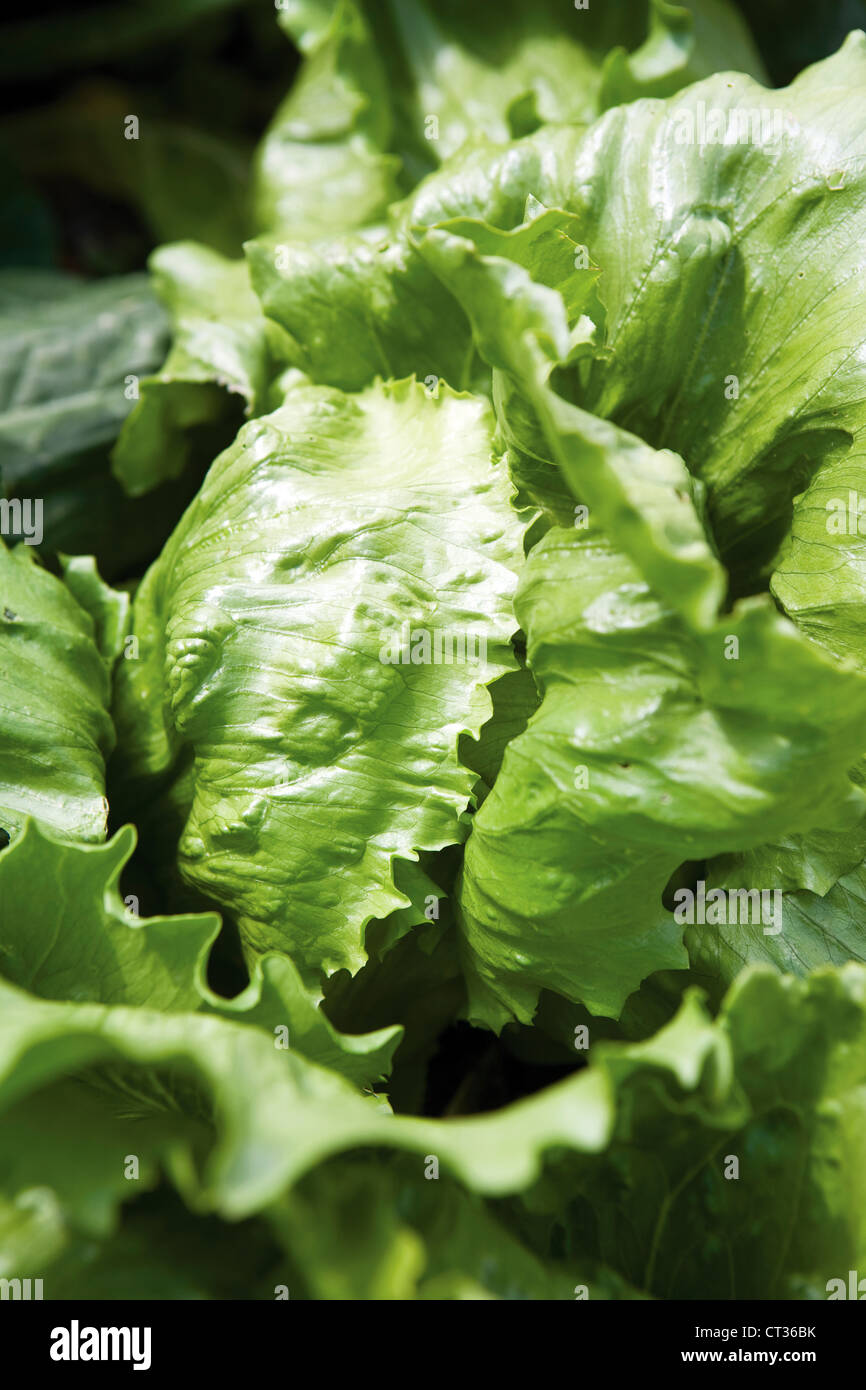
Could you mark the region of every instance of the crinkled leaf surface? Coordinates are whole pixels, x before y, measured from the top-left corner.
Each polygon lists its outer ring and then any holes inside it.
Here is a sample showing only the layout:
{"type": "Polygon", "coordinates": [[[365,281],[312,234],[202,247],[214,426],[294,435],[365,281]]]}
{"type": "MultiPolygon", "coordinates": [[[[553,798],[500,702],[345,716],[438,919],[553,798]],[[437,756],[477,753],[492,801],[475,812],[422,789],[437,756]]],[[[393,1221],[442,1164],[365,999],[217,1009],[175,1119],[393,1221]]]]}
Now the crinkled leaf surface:
{"type": "Polygon", "coordinates": [[[248,245],[254,284],[268,314],[286,329],[302,347],[304,368],[318,381],[358,390],[378,374],[442,376],[457,389],[469,385],[473,369],[471,343],[464,317],[443,294],[406,237],[408,226],[458,216],[485,218],[505,228],[521,221],[527,195],[556,206],[572,188],[573,151],[581,136],[580,121],[590,120],[604,107],[648,92],[667,94],[721,66],[760,74],[760,65],[734,11],[714,0],[683,6],[641,0],[577,12],[559,3],[495,5],[480,28],[478,7],[401,0],[392,5],[336,7],[328,28],[318,7],[294,6],[281,19],[310,55],[310,73],[289,98],[262,150],[259,178],[271,201],[260,217],[269,237],[248,245]],[[406,171],[404,192],[444,161],[384,223],[390,196],[382,185],[389,137],[406,171]],[[310,186],[316,190],[316,208],[308,208],[310,186]],[[384,61],[389,92],[382,91],[384,61]]]}
{"type": "Polygon", "coordinates": [[[580,393],[583,408],[612,420],[655,447],[675,450],[708,486],[710,522],[722,552],[745,586],[768,561],[790,522],[791,499],[825,461],[842,452],[858,457],[864,398],[863,303],[859,226],[864,204],[866,118],[861,97],[866,69],[866,35],[853,33],[838,54],[802,74],[788,89],[771,93],[744,76],[716,76],[664,102],[638,102],[610,112],[588,132],[568,173],[571,188],[563,205],[577,216],[581,240],[602,272],[599,290],[606,312],[600,350],[580,393]]]}
{"type": "Polygon", "coordinates": [[[412,381],[373,388],[355,398],[317,387],[291,390],[282,409],[247,426],[218,462],[136,598],[134,621],[141,659],[121,664],[119,713],[129,777],[145,786],[182,760],[188,770],[188,812],[177,853],[184,878],[233,913],[251,955],[273,948],[287,950],[306,975],[363,965],[363,925],[407,903],[393,884],[391,860],[462,840],[461,821],[475,778],[456,756],[460,734],[476,734],[491,712],[486,683],[513,665],[511,600],[523,552],[523,524],[510,506],[510,479],[492,456],[490,412],[483,401],[442,390],[436,400],[412,381]]]}
{"type": "Polygon", "coordinates": [[[384,228],[369,228],[355,234],[312,243],[275,243],[269,239],[258,239],[245,246],[252,282],[267,316],[290,335],[299,348],[299,365],[313,380],[352,391],[365,387],[376,377],[400,377],[413,374],[432,388],[440,376],[455,390],[470,387],[479,366],[465,315],[404,239],[391,239],[384,228]]]}
{"type": "Polygon", "coordinates": [[[459,904],[470,982],[470,1016],[498,1028],[511,1017],[530,1022],[542,986],[584,1002],[592,1011],[617,1016],[627,996],[649,972],[685,964],[678,928],[661,906],[662,890],[680,862],[762,844],[777,828],[796,831],[833,821],[851,797],[851,818],[863,811],[847,777],[850,744],[863,719],[864,684],[856,671],[843,671],[761,600],[748,600],[704,634],[693,634],[655,599],[638,572],[595,528],[550,531],[527,560],[516,609],[527,636],[529,662],[543,695],[541,708],[508,747],[493,791],[478,812],[467,849],[459,904]]]}
{"type": "MultiPolygon", "coordinates": [[[[853,34],[837,55],[805,73],[789,89],[771,94],[744,76],[711,78],[666,101],[640,101],[610,112],[570,146],[560,130],[544,131],[485,158],[480,152],[420,187],[406,210],[424,257],[470,318],[481,354],[513,382],[537,413],[548,452],[577,492],[646,566],[647,541],[664,548],[664,516],[641,520],[630,494],[643,468],[636,438],[657,451],[674,451],[706,486],[709,525],[739,593],[754,587],[790,525],[792,498],[813,478],[824,490],[803,502],[811,517],[774,585],[783,602],[818,608],[810,576],[816,506],[847,495],[859,466],[863,385],[858,228],[866,141],[860,97],[866,63],[866,38],[853,34]],[[515,229],[525,214],[516,197],[519,190],[542,206],[563,208],[561,231],[597,277],[597,292],[583,306],[595,331],[578,335],[565,286],[540,275],[515,229]],[[498,237],[455,217],[490,222],[503,230],[498,237]],[[496,192],[506,170],[511,206],[496,192]],[[617,474],[622,492],[613,514],[617,474]],[[570,364],[553,379],[555,364],[570,364]]],[[[500,392],[502,423],[507,435],[513,408],[500,392]]],[[[650,576],[657,587],[665,576],[655,569],[650,576]]]]}

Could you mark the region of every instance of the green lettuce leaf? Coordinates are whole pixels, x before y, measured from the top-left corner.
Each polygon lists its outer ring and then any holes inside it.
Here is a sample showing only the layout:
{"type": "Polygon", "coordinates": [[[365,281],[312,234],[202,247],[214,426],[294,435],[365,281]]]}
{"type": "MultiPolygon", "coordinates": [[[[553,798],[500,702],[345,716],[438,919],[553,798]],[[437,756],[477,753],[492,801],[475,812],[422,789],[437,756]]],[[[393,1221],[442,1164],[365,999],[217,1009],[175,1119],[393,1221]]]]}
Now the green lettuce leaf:
{"type": "MultiPolygon", "coordinates": [[[[191,494],[189,475],[155,493],[145,504],[132,505],[110,473],[108,453],[135,401],[141,381],[157,367],[166,347],[167,321],[144,276],[132,275],[85,283],[57,271],[14,270],[0,272],[0,445],[3,493],[18,508],[39,499],[42,510],[42,546],[49,551],[96,555],[102,573],[110,578],[152,558],[191,494]]],[[[21,518],[13,512],[5,536],[21,535],[21,518]]]]}
{"type": "Polygon", "coordinates": [[[110,673],[115,662],[122,652],[128,630],[130,601],[128,593],[113,588],[103,581],[92,556],[60,556],[64,583],[81,608],[90,615],[93,622],[95,643],[110,673]]]}
{"type": "Polygon", "coordinates": [[[285,331],[296,345],[298,366],[314,381],[348,390],[362,389],[379,376],[397,378],[414,375],[433,391],[440,377],[457,391],[477,385],[478,363],[466,317],[404,239],[391,240],[383,228],[369,228],[355,234],[319,242],[278,242],[263,237],[245,245],[252,284],[270,321],[285,331]]]}
{"type": "MultiPolygon", "coordinates": [[[[243,1220],[262,1211],[287,1255],[283,1284],[298,1280],[306,1297],[358,1296],[365,1279],[377,1297],[537,1297],[612,1296],[814,1297],[862,1258],[863,1085],[866,1065],[866,971],[852,964],[799,981],[768,969],[751,970],[730,992],[715,1022],[692,991],[671,1023],[643,1044],[599,1043],[578,1075],[492,1115],[443,1122],[388,1115],[342,1081],[303,1059],[275,1050],[257,1029],[192,1015],[36,1001],[3,984],[0,1020],[0,1104],[7,1122],[0,1131],[0,1262],[13,1278],[20,1272],[21,1227],[39,1236],[47,1260],[65,1239],[116,1242],[118,1204],[141,1196],[162,1163],[192,1211],[243,1220]],[[353,1150],[396,1150],[386,1164],[352,1156],[353,1150]],[[130,1156],[141,1160],[137,1180],[128,1178],[130,1156]]],[[[253,1231],[267,1273],[271,1257],[253,1231]]],[[[167,1244],[156,1226],[155,1251],[167,1244]]]]}
{"type": "Polygon", "coordinates": [[[776,548],[790,526],[792,498],[830,459],[858,457],[864,397],[862,315],[856,228],[862,204],[866,131],[860,98],[866,66],[866,36],[853,33],[838,54],[802,74],[788,89],[770,93],[744,76],[713,77],[664,102],[637,102],[608,113],[588,132],[569,171],[563,206],[576,217],[577,238],[601,270],[599,293],[605,312],[597,347],[584,374],[572,372],[571,399],[659,449],[675,450],[707,487],[709,524],[740,593],[766,578],[776,548]]]}
{"type": "Polygon", "coordinates": [[[305,1296],[319,1300],[512,1299],[566,1299],[573,1296],[574,1270],[551,1261],[545,1264],[498,1220],[489,1203],[446,1179],[419,1182],[415,1166],[401,1157],[386,1166],[357,1158],[338,1159],[312,1172],[272,1210],[274,1227],[305,1281],[305,1296]]]}
{"type": "Polygon", "coordinates": [[[490,411],[482,401],[443,389],[435,398],[412,381],[374,388],[356,397],[299,385],[278,411],[248,425],[211,470],[200,494],[136,596],[133,627],[141,659],[121,663],[117,717],[122,731],[123,783],[132,799],[152,796],[171,772],[184,768],[172,816],[187,802],[177,859],[186,882],[233,914],[250,957],[269,949],[288,951],[307,978],[364,964],[364,924],[408,903],[393,881],[392,861],[463,840],[462,820],[475,779],[456,754],[461,733],[476,734],[491,712],[487,683],[513,666],[511,600],[523,551],[524,522],[511,510],[509,477],[492,456],[490,411]]]}
{"type": "MultiPolygon", "coordinates": [[[[523,221],[529,200],[542,208],[560,206],[569,186],[568,174],[583,134],[581,126],[545,127],[534,135],[504,146],[482,141],[466,146],[420,184],[411,196],[390,210],[388,221],[357,232],[304,243],[261,237],[245,245],[252,282],[267,315],[290,335],[299,348],[299,364],[315,381],[359,390],[378,374],[417,375],[431,386],[439,376],[458,389],[471,383],[478,389],[490,392],[489,372],[477,360],[468,318],[419,253],[412,230],[463,217],[510,229],[523,221]]],[[[558,253],[550,258],[570,277],[574,264],[574,252],[566,263],[560,238],[558,253]]],[[[516,243],[535,241],[531,228],[516,243]]],[[[583,277],[590,287],[595,276],[583,277]]]]}
{"type": "Polygon", "coordinates": [[[316,65],[265,142],[260,177],[271,198],[261,217],[266,236],[248,245],[253,283],[266,311],[301,346],[303,369],[317,381],[355,391],[380,374],[444,379],[457,389],[480,384],[467,325],[415,252],[407,233],[412,224],[430,225],[455,215],[486,219],[506,228],[522,220],[528,193],[547,205],[562,205],[583,126],[607,106],[643,93],[667,94],[722,65],[762,75],[760,63],[734,10],[714,0],[683,6],[656,0],[576,12],[561,4],[496,6],[485,27],[455,2],[433,7],[421,0],[397,4],[336,6],[327,27],[321,7],[294,4],[280,18],[316,65]],[[404,172],[403,193],[430,173],[404,204],[387,210],[395,195],[384,188],[383,164],[391,130],[404,172]],[[295,115],[296,103],[303,102],[305,121],[295,115]],[[307,209],[313,188],[317,212],[307,209]]]}
{"type": "Polygon", "coordinates": [[[69,468],[77,456],[114,440],[134,398],[127,388],[130,380],[150,372],[165,346],[166,320],[144,276],[119,277],[87,284],[57,272],[16,270],[0,274],[0,436],[3,446],[3,478],[6,491],[14,495],[38,479],[40,484],[69,468]]]}
{"type": "Polygon", "coordinates": [[[495,1114],[445,1121],[391,1115],[381,1099],[362,1096],[351,1083],[290,1050],[279,1049],[257,1028],[198,1014],[159,1013],[141,1008],[39,1001],[2,982],[0,1034],[0,1106],[6,1122],[0,1135],[0,1188],[12,1198],[26,1186],[50,1186],[80,1228],[106,1233],[123,1189],[133,1196],[123,1172],[130,1145],[152,1182],[160,1162],[190,1205],[236,1219],[262,1209],[326,1157],[357,1147],[391,1146],[415,1154],[420,1181],[427,1155],[438,1157],[444,1168],[472,1189],[496,1195],[525,1188],[538,1176],[544,1152],[563,1145],[594,1153],[603,1146],[612,1120],[609,1088],[603,1074],[581,1074],[495,1114]],[[56,1141],[66,1128],[76,1132],[66,1147],[56,1141]]]}
{"type": "Polygon", "coordinates": [[[4,714],[4,735],[0,757],[0,821],[6,845],[20,834],[27,816],[33,816],[59,836],[92,841],[104,839],[106,830],[105,763],[116,739],[108,708],[110,701],[110,667],[97,644],[94,620],[61,581],[41,567],[27,544],[9,550],[0,543],[0,698],[4,714]]]}
{"type": "Polygon", "coordinates": [[[765,968],[750,971],[729,991],[718,1019],[712,1026],[696,1003],[687,1001],[675,1022],[652,1040],[625,1049],[606,1043],[597,1048],[597,1065],[606,1065],[622,1097],[615,1137],[600,1162],[565,1159],[558,1181],[535,1195],[536,1209],[547,1211],[559,1245],[595,1255],[640,1289],[664,1299],[754,1299],[827,1298],[828,1282],[859,1266],[864,1250],[863,1162],[864,970],[854,964],[795,980],[765,968]]]}
{"type": "Polygon", "coordinates": [[[388,14],[404,64],[391,76],[404,140],[408,131],[415,136],[416,162],[424,160],[425,142],[435,161],[447,158],[468,141],[479,137],[500,142],[546,123],[588,122],[608,106],[644,95],[668,95],[697,78],[730,67],[761,75],[761,64],[744,24],[733,7],[715,0],[670,4],[665,0],[629,0],[616,6],[567,7],[545,0],[529,8],[515,2],[494,6],[488,3],[470,13],[453,0],[434,6],[425,0],[394,0],[375,12],[388,14]]]}
{"type": "MultiPolygon", "coordinates": [[[[772,592],[801,628],[848,668],[862,666],[859,613],[863,597],[857,497],[862,401],[860,323],[851,293],[840,293],[829,355],[825,314],[860,206],[856,140],[813,200],[807,178],[803,195],[821,226],[827,258],[821,261],[816,299],[797,252],[806,224],[788,238],[771,219],[797,216],[771,189],[786,165],[805,158],[807,132],[826,131],[828,150],[835,116],[822,101],[828,78],[854,104],[864,65],[864,37],[853,35],[840,54],[779,95],[780,131],[753,142],[682,140],[689,123],[698,132],[708,104],[725,118],[768,108],[745,78],[706,83],[666,104],[612,113],[595,126],[580,146],[562,214],[531,207],[524,225],[508,232],[454,219],[420,237],[419,249],[470,317],[479,350],[494,369],[494,399],[524,490],[561,514],[563,500],[547,484],[543,456],[558,466],[572,492],[629,555],[654,592],[700,629],[713,622],[725,582],[694,521],[704,515],[732,572],[733,592],[755,585],[791,519],[792,496],[804,477],[813,481],[793,505],[793,530],[771,577],[772,592]],[[675,192],[646,226],[620,234],[636,203],[610,195],[604,168],[629,170],[634,195],[649,184],[675,144],[681,147],[675,192]],[[575,296],[573,274],[557,283],[551,255],[541,262],[526,233],[558,220],[560,233],[590,252],[601,273],[595,292],[575,296]],[[766,258],[760,239],[790,251],[790,294],[766,302],[757,292],[766,258]],[[717,186],[750,190],[756,202],[748,222],[698,192],[712,175],[717,186]],[[647,446],[673,443],[707,490],[691,488],[677,456],[647,446]],[[690,361],[696,325],[713,323],[712,342],[690,361]],[[738,365],[730,378],[706,367],[717,349],[738,365]],[[684,316],[672,350],[662,346],[679,314],[684,316]],[[778,361],[789,351],[798,353],[798,375],[778,361]],[[679,519],[663,492],[673,486],[680,494],[679,519]],[[655,325],[656,335],[634,332],[637,323],[655,325]],[[707,393],[728,381],[712,407],[707,393]],[[740,390],[746,363],[750,391],[740,390]],[[784,411],[781,369],[789,389],[784,411]],[[722,274],[726,256],[737,274],[722,274]]],[[[863,860],[862,829],[834,831],[819,815],[811,824],[766,825],[767,847],[746,835],[708,880],[712,886],[757,886],[757,865],[775,872],[761,887],[822,892],[863,860]]],[[[844,911],[834,931],[831,911],[804,898],[792,939],[765,941],[761,922],[751,932],[700,930],[692,953],[704,973],[714,955],[717,992],[745,960],[771,958],[786,967],[861,954],[844,911]]],[[[853,724],[836,751],[852,767],[862,754],[862,739],[853,724]]],[[[496,910],[499,888],[476,911],[508,939],[496,910]]],[[[686,841],[680,858],[718,855],[720,846],[686,841]]],[[[477,841],[468,848],[466,882],[472,892],[469,867],[481,851],[477,841]]],[[[482,859],[478,874],[490,892],[490,865],[482,859]]],[[[478,818],[478,831],[495,812],[488,804],[478,818]]],[[[828,701],[832,684],[829,665],[824,677],[828,701]]],[[[503,1018],[488,1002],[487,1020],[503,1018]]],[[[781,669],[777,700],[786,699],[781,669]]]]}
{"type": "MultiPolygon", "coordinates": [[[[838,878],[826,892],[818,893],[802,888],[784,890],[777,885],[785,880],[777,869],[774,875],[769,849],[762,847],[753,866],[744,855],[707,866],[706,890],[775,892],[778,896],[772,901],[774,930],[767,932],[752,907],[725,913],[725,922],[696,923],[686,928],[685,939],[695,976],[716,996],[722,993],[746,965],[766,963],[801,977],[826,965],[840,965],[851,960],[866,962],[866,930],[863,925],[866,902],[866,870],[862,855],[856,868],[838,878]]],[[[810,853],[806,862],[812,866],[814,856],[810,853]]]]}
{"type": "Polygon", "coordinates": [[[231,441],[241,414],[260,414],[273,367],[270,350],[275,330],[269,330],[250,286],[244,261],[231,262],[203,245],[183,243],[158,249],[149,260],[156,290],[173,318],[172,349],[159,372],[141,381],[141,397],[126,422],[113,452],[113,469],[127,492],[135,497],[183,471],[196,447],[197,431],[204,426],[212,426],[205,438],[210,449],[215,438],[220,441],[213,453],[231,441]],[[228,397],[238,397],[235,411],[228,397]]]}
{"type": "MultiPolygon", "coordinates": [[[[707,524],[738,594],[762,587],[791,521],[792,499],[813,477],[844,499],[859,456],[863,392],[856,250],[864,142],[860,106],[866,39],[854,34],[836,56],[804,74],[786,91],[770,93],[745,77],[711,78],[666,101],[636,102],[608,113],[582,136],[547,129],[504,150],[481,152],[421,185],[404,211],[421,253],[471,320],[477,346],[492,368],[501,428],[510,445],[524,443],[527,405],[537,418],[526,448],[562,470],[579,501],[592,507],[645,569],[648,545],[669,555],[666,518],[635,505],[634,491],[646,466],[639,441],[658,452],[677,454],[705,487],[707,524]],[[585,280],[583,300],[576,296],[574,268],[539,255],[533,227],[570,242],[585,280]],[[765,293],[765,268],[771,260],[784,294],[765,293]],[[811,273],[804,269],[818,237],[823,252],[811,273]],[[809,139],[819,141],[823,162],[815,169],[809,139]],[[506,169],[509,200],[498,193],[506,169]],[[841,98],[826,104],[828,83],[841,98]],[[825,325],[835,324],[829,352],[825,325]]],[[[803,536],[774,587],[783,603],[802,563],[813,569],[803,536]]],[[[658,587],[666,581],[663,565],[650,575],[658,587]]],[[[705,621],[718,599],[706,593],[705,621]]],[[[802,608],[809,598],[790,593],[791,602],[802,608]]]]}
{"type": "MultiPolygon", "coordinates": [[[[583,310],[595,307],[595,272],[574,270],[572,218],[557,210],[539,210],[507,235],[468,221],[451,223],[455,230],[427,232],[420,244],[421,252],[468,312],[478,348],[497,374],[513,379],[538,414],[543,434],[572,491],[635,558],[660,595],[680,607],[691,622],[703,628],[713,621],[726,588],[724,576],[709,547],[698,508],[703,494],[692,483],[682,459],[668,450],[655,451],[638,438],[566,401],[549,383],[554,364],[584,346],[591,324],[583,310]],[[506,254],[483,254],[485,243],[506,254]],[[549,282],[559,279],[559,290],[549,282]]],[[[503,397],[493,376],[498,406],[503,397]]]]}
{"type": "Polygon", "coordinates": [[[333,1027],[287,957],[264,957],[248,987],[231,1001],[216,995],[207,984],[207,964],[221,921],[215,914],[142,917],[138,894],[121,896],[119,880],[135,846],[135,831],[127,825],[106,845],[62,844],[28,821],[18,838],[0,857],[0,975],[39,998],[138,1007],[166,1013],[204,1012],[251,1025],[270,1034],[273,1046],[287,1047],[349,1078],[359,1086],[370,1086],[388,1072],[403,1030],[391,1026],[361,1037],[343,1034],[333,1027]]]}
{"type": "Polygon", "coordinates": [[[647,38],[633,54],[617,48],[609,54],[603,70],[599,103],[600,110],[645,97],[667,97],[680,89],[715,72],[740,71],[762,79],[763,64],[739,9],[717,0],[688,0],[683,3],[658,0],[651,5],[647,38]]]}
{"type": "Polygon", "coordinates": [[[277,229],[287,238],[303,240],[362,225],[378,216],[397,194],[398,159],[386,152],[391,139],[393,116],[382,62],[362,6],[351,0],[341,0],[330,6],[292,5],[277,12],[281,25],[294,35],[305,55],[299,75],[274,117],[258,149],[254,169],[255,218],[262,229],[277,229]]]}
{"type": "Polygon", "coordinates": [[[477,3],[470,12],[454,0],[390,0],[380,5],[344,0],[338,5],[292,4],[281,9],[279,20],[306,56],[301,73],[263,141],[258,160],[258,213],[263,229],[278,230],[288,239],[307,239],[359,227],[379,219],[400,184],[405,193],[422,177],[465,146],[480,141],[504,142],[547,123],[588,122],[608,106],[643,95],[668,95],[709,72],[730,67],[762,75],[762,67],[745,25],[725,0],[691,0],[684,6],[661,0],[624,0],[615,6],[574,8],[548,0],[531,5],[477,3]]]}
{"type": "Polygon", "coordinates": [[[475,817],[458,896],[473,1019],[498,1029],[511,1018],[530,1023],[542,987],[583,1002],[592,1012],[617,1017],[628,995],[653,971],[685,966],[681,929],[661,904],[665,886],[681,862],[762,845],[772,834],[862,818],[862,800],[847,778],[851,747],[862,725],[865,689],[859,673],[836,664],[759,597],[743,602],[706,632],[695,634],[654,596],[639,572],[593,525],[568,531],[554,527],[532,552],[523,573],[515,609],[527,636],[529,663],[543,696],[540,709],[507,748],[495,786],[475,817]]]}
{"type": "MultiPolygon", "coordinates": [[[[232,1224],[192,1212],[164,1185],[129,1202],[124,1208],[116,1230],[102,1240],[80,1234],[59,1215],[57,1255],[49,1262],[44,1258],[39,1267],[45,1270],[42,1296],[47,1300],[146,1300],[275,1299],[279,1285],[289,1286],[293,1298],[299,1290],[296,1277],[287,1273],[285,1256],[263,1216],[232,1224]]],[[[28,1260],[20,1256],[9,1265],[16,1270],[28,1267],[28,1260]]],[[[38,1189],[46,1206],[51,1193],[38,1189]]],[[[24,1194],[28,1204],[36,1198],[33,1190],[24,1194]]]]}

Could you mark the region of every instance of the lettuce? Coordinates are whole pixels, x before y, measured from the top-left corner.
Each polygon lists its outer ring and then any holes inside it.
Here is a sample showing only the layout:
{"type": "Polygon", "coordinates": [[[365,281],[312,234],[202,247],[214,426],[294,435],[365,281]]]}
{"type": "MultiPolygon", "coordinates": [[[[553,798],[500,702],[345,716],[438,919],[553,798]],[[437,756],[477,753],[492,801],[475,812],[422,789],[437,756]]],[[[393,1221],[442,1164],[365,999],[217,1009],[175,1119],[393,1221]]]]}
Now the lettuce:
{"type": "Polygon", "coordinates": [[[249,424],[212,468],[204,487],[137,595],[133,625],[140,656],[119,671],[117,715],[124,737],[122,777],[142,797],[184,765],[185,818],[178,846],[179,871],[200,891],[233,912],[247,950],[286,949],[304,972],[356,971],[363,963],[363,927],[408,902],[393,884],[391,861],[459,842],[474,776],[457,758],[460,735],[477,734],[491,712],[487,684],[514,663],[512,599],[523,551],[523,525],[511,507],[506,467],[492,456],[491,413],[482,401],[442,389],[436,399],[413,381],[372,388],[357,396],[295,384],[278,410],[249,424]]]}
{"type": "MultiPolygon", "coordinates": [[[[0,287],[0,437],[5,445],[0,570],[0,1278],[42,1277],[48,1299],[817,1299],[866,1257],[866,691],[863,431],[866,396],[864,33],[774,92],[737,10],[720,0],[591,6],[288,0],[275,11],[298,67],[240,182],[217,220],[154,169],[141,205],[205,232],[150,249],[149,271],[88,282],[52,268],[4,270],[0,287]]],[[[201,42],[195,19],[221,7],[204,2],[105,17],[120,48],[146,31],[201,42]]],[[[10,33],[23,70],[40,67],[41,20],[10,33]]],[[[101,49],[95,28],[45,68],[74,67],[101,49]]]]}

